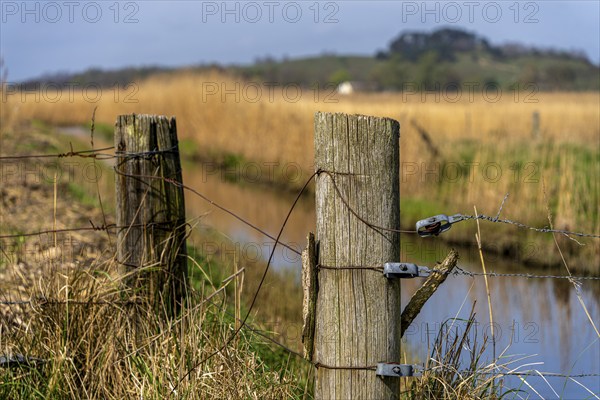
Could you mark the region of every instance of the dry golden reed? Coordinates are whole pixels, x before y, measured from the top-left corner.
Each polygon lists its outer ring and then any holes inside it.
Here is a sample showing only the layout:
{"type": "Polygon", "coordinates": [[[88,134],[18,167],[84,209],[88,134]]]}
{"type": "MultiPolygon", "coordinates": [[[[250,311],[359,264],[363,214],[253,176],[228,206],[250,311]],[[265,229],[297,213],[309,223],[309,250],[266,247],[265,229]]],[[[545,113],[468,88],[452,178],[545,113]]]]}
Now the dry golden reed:
{"type": "MultiPolygon", "coordinates": [[[[222,154],[233,154],[247,160],[276,163],[295,162],[308,173],[313,170],[313,116],[316,111],[355,113],[395,118],[401,123],[401,199],[420,199],[446,213],[469,212],[475,204],[482,213],[495,214],[504,195],[511,192],[503,216],[533,224],[545,224],[542,179],[548,187],[556,216],[557,228],[597,232],[600,164],[598,149],[600,134],[600,93],[517,92],[509,90],[493,93],[476,89],[459,93],[369,93],[345,96],[330,91],[321,91],[289,85],[264,86],[255,82],[245,82],[217,71],[207,72],[182,71],[155,75],[123,89],[103,89],[96,102],[87,101],[84,93],[47,93],[41,96],[13,94],[8,97],[5,107],[16,120],[40,119],[55,125],[88,124],[93,109],[97,106],[96,122],[112,125],[119,114],[146,113],[177,116],[179,138],[194,142],[196,152],[204,158],[222,154]],[[413,121],[427,132],[441,156],[434,157],[414,126],[413,121]],[[536,138],[533,119],[534,112],[539,113],[539,130],[536,138]]],[[[406,225],[414,222],[410,216],[402,219],[406,225]]]]}
{"type": "Polygon", "coordinates": [[[39,119],[57,125],[88,124],[93,108],[98,107],[96,121],[113,125],[117,115],[134,112],[173,115],[177,117],[180,137],[196,140],[200,149],[225,150],[255,160],[273,160],[295,161],[309,167],[313,161],[313,116],[316,111],[342,112],[391,117],[400,121],[403,139],[402,150],[408,156],[420,149],[416,132],[410,121],[415,120],[429,132],[437,145],[444,148],[449,140],[470,139],[484,143],[497,145],[531,140],[532,112],[539,111],[541,120],[540,131],[541,139],[559,142],[590,143],[598,140],[600,129],[600,93],[539,93],[504,91],[494,97],[479,90],[465,91],[460,94],[375,93],[344,96],[327,90],[317,93],[314,89],[280,85],[266,87],[254,82],[244,82],[218,72],[200,73],[188,72],[158,74],[126,88],[89,89],[90,93],[70,92],[66,89],[59,93],[46,90],[39,95],[29,94],[15,94],[7,96],[6,108],[15,109],[19,119],[39,119]]]}

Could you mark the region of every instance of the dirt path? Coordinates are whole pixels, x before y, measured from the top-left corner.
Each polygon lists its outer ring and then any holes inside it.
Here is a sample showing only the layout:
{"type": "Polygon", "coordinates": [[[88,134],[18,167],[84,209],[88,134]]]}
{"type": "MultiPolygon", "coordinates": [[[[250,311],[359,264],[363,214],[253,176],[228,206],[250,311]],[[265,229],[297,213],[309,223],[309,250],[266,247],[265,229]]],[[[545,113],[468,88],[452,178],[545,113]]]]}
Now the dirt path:
{"type": "MultiPolygon", "coordinates": [[[[104,221],[99,209],[90,204],[83,204],[72,192],[90,166],[71,158],[39,158],[34,159],[3,160],[0,165],[0,301],[15,301],[40,296],[46,278],[70,269],[84,269],[95,268],[101,260],[109,256],[111,247],[106,233],[92,230],[54,233],[49,231],[80,227],[91,228],[91,221],[104,221]]],[[[29,127],[15,134],[3,134],[2,147],[0,155],[35,154],[57,153],[56,148],[63,148],[54,134],[29,127]]],[[[9,305],[0,305],[0,315],[7,320],[19,323],[19,309],[9,305]]]]}

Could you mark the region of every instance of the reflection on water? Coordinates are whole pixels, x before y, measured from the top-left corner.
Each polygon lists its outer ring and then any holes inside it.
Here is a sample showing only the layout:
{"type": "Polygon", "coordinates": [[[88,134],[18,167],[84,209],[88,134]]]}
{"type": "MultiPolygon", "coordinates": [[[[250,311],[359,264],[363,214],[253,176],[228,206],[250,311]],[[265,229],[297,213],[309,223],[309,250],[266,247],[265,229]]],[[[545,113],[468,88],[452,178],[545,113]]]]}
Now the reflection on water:
{"type": "MultiPolygon", "coordinates": [[[[254,185],[228,182],[220,173],[208,173],[200,162],[195,170],[191,164],[183,168],[183,182],[205,195],[215,202],[232,211],[274,237],[278,234],[296,196],[292,193],[283,193],[254,185]]],[[[274,241],[199,197],[187,191],[186,199],[187,218],[203,215],[197,230],[201,231],[208,226],[224,234],[232,240],[234,247],[225,249],[225,251],[237,250],[242,259],[251,260],[260,257],[267,260],[273,247],[274,241]]],[[[305,246],[307,233],[315,230],[314,201],[311,196],[304,196],[298,203],[286,226],[281,238],[282,242],[299,251],[305,246]]],[[[287,248],[278,245],[275,252],[273,264],[275,268],[300,268],[300,256],[287,248]]],[[[199,240],[199,235],[192,235],[191,239],[198,247],[202,247],[210,253],[215,251],[210,244],[199,240]]]]}
{"type": "MultiPolygon", "coordinates": [[[[489,277],[492,302],[497,355],[506,349],[504,356],[531,356],[509,365],[512,369],[529,363],[523,369],[572,374],[600,373],[600,342],[579,301],[573,285],[567,279],[532,279],[513,277],[489,277]]],[[[476,300],[477,335],[491,334],[485,285],[483,277],[450,276],[425,306],[405,335],[405,340],[422,360],[427,357],[427,344],[432,342],[441,324],[449,318],[467,318],[472,305],[476,300]]],[[[277,235],[294,199],[294,194],[285,194],[250,185],[245,186],[226,182],[218,175],[208,175],[187,165],[184,169],[184,182],[273,235],[277,235]]],[[[186,194],[188,217],[210,213],[201,219],[201,226],[211,226],[236,242],[235,249],[243,260],[261,256],[266,259],[272,247],[272,241],[196,196],[186,194]]],[[[420,239],[412,235],[402,235],[402,260],[431,266],[436,260],[442,260],[450,247],[434,239],[420,239]]],[[[300,200],[281,238],[298,250],[304,246],[306,233],[315,229],[314,201],[310,196],[300,200]]],[[[485,254],[487,270],[501,273],[564,274],[564,270],[552,271],[531,269],[491,254],[485,254]]],[[[600,326],[600,281],[583,281],[579,292],[595,325],[600,326]]],[[[591,395],[578,385],[563,378],[548,378],[549,382],[561,398],[582,398],[591,395]]],[[[274,268],[292,268],[300,272],[300,257],[281,247],[276,253],[274,268]]],[[[477,250],[473,247],[459,249],[461,265],[465,270],[481,271],[477,250]]],[[[557,397],[542,378],[530,377],[526,380],[545,398],[557,397]]],[[[403,280],[402,293],[403,304],[407,304],[412,294],[422,283],[421,279],[403,280]]],[[[595,393],[600,392],[600,381],[598,377],[576,379],[595,393]]],[[[508,387],[518,387],[532,392],[515,377],[505,379],[508,387]]],[[[196,245],[205,246],[197,236],[192,238],[196,245]]],[[[492,345],[484,355],[492,360],[492,345]]],[[[482,237],[485,242],[485,228],[482,224],[482,237]]]]}
{"type": "MultiPolygon", "coordinates": [[[[567,279],[532,279],[512,277],[489,277],[496,342],[496,355],[507,349],[504,356],[532,356],[510,365],[511,369],[531,362],[537,364],[520,369],[535,369],[540,371],[579,374],[600,373],[600,342],[579,301],[573,285],[567,279]]],[[[407,333],[406,340],[419,354],[419,360],[427,356],[427,340],[433,341],[439,325],[449,318],[467,318],[472,304],[476,300],[477,333],[480,339],[483,334],[491,334],[485,284],[483,277],[450,276],[426,305],[407,333]]],[[[599,302],[600,284],[596,281],[584,281],[580,295],[597,327],[600,320],[600,309],[599,302]]],[[[508,260],[496,259],[485,263],[488,271],[512,273],[528,272],[534,274],[564,274],[563,271],[537,271],[512,263],[508,260]]],[[[573,381],[563,388],[565,378],[547,378],[559,395],[565,390],[563,398],[582,398],[590,395],[573,381]]],[[[464,269],[481,272],[480,260],[470,257],[476,253],[468,249],[462,249],[460,264],[464,269]]],[[[528,378],[528,382],[545,398],[557,397],[541,378],[528,378]]],[[[402,298],[405,305],[422,282],[415,280],[407,280],[403,286],[402,298]]],[[[597,394],[600,389],[599,377],[577,379],[597,394]]],[[[508,387],[522,387],[517,377],[507,379],[508,387]]],[[[492,360],[492,347],[484,354],[492,360]]],[[[431,244],[421,240],[422,245],[427,246],[431,244]]]]}

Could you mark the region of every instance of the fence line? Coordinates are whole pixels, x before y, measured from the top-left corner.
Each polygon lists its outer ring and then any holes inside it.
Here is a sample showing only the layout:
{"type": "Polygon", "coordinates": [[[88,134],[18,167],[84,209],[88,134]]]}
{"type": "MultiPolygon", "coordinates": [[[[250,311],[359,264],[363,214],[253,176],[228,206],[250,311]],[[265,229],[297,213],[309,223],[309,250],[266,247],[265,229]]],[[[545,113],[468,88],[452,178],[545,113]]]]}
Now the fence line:
{"type": "MultiPolygon", "coordinates": [[[[430,372],[437,372],[441,370],[448,370],[460,375],[467,374],[484,375],[507,376],[519,376],[563,378],[573,378],[600,377],[600,373],[565,374],[552,372],[542,372],[535,370],[501,372],[462,370],[457,370],[443,366],[425,368],[420,364],[411,364],[418,374],[430,372]]],[[[268,340],[275,345],[293,355],[312,365],[316,368],[341,369],[360,370],[376,370],[377,365],[348,367],[339,367],[329,366],[312,361],[308,359],[302,354],[283,344],[262,331],[246,323],[245,328],[268,340]]],[[[235,320],[241,321],[241,319],[237,319],[234,315],[223,309],[224,313],[235,320]]],[[[218,304],[211,300],[208,301],[213,305],[218,306],[218,304]]]]}
{"type": "MultiPolygon", "coordinates": [[[[106,157],[100,159],[126,159],[147,158],[161,154],[174,152],[177,148],[141,152],[117,152],[110,154],[98,153],[107,150],[114,149],[114,146],[99,149],[76,151],[72,150],[66,153],[43,154],[8,156],[0,156],[0,161],[5,160],[21,159],[78,157],[91,158],[106,157]]],[[[503,200],[497,215],[493,217],[482,214],[477,215],[455,214],[453,223],[469,220],[484,220],[490,222],[507,224],[541,233],[556,233],[581,237],[600,238],[600,234],[596,234],[555,229],[534,227],[520,222],[507,219],[500,219],[499,215],[508,196],[508,193],[503,200]]],[[[121,174],[127,177],[131,177],[155,179],[161,179],[167,182],[181,187],[195,194],[212,205],[229,214],[243,223],[271,239],[276,240],[273,236],[233,212],[192,188],[168,178],[147,175],[121,174]]],[[[320,169],[315,173],[319,174],[323,173],[329,175],[335,190],[346,208],[363,223],[373,229],[408,234],[417,233],[417,230],[399,230],[382,227],[371,223],[356,213],[341,193],[335,179],[334,175],[350,175],[320,169]]],[[[18,235],[0,235],[0,239],[5,238],[24,236],[32,236],[38,233],[18,235]]],[[[101,226],[90,228],[73,228],[73,230],[106,230],[101,226]]],[[[39,233],[51,233],[55,231],[44,231],[39,233]]],[[[297,250],[287,247],[293,251],[300,254],[297,250]]]]}
{"type": "MultiPolygon", "coordinates": [[[[146,175],[139,175],[119,173],[115,168],[115,172],[126,177],[153,179],[161,179],[165,182],[179,186],[193,193],[207,202],[232,216],[241,222],[272,240],[276,240],[273,236],[241,216],[223,206],[196,190],[188,186],[168,178],[146,175]]],[[[95,225],[90,220],[91,227],[72,228],[68,228],[57,230],[49,230],[27,233],[7,235],[0,235],[0,239],[34,236],[43,234],[60,233],[80,231],[107,231],[110,229],[121,229],[137,225],[132,225],[125,227],[119,227],[114,224],[109,224],[95,225]]],[[[28,155],[0,157],[0,160],[9,159],[43,158],[50,157],[56,158],[67,157],[92,157],[89,155],[83,155],[86,153],[96,152],[108,149],[114,149],[115,146],[97,150],[87,150],[76,152],[63,153],[39,155],[28,155]]],[[[131,159],[140,158],[145,158],[164,153],[173,152],[176,148],[169,148],[171,149],[142,152],[117,152],[113,155],[107,158],[127,158],[131,159]]],[[[302,253],[285,243],[279,243],[298,255],[302,253]]]]}
{"type": "MultiPolygon", "coordinates": [[[[221,205],[195,189],[186,185],[168,178],[145,175],[131,174],[121,174],[128,177],[160,179],[167,183],[182,187],[212,205],[227,213],[254,230],[272,240],[276,240],[276,238],[246,219],[240,216],[233,211],[221,205]]],[[[75,232],[82,231],[108,231],[120,229],[126,229],[132,227],[140,227],[148,224],[133,224],[126,226],[118,226],[114,223],[97,225],[90,220],[91,227],[84,227],[57,229],[6,235],[0,235],[0,239],[4,239],[35,236],[47,234],[75,232]]],[[[503,277],[514,277],[548,279],[600,280],[600,277],[594,276],[542,275],[534,275],[527,273],[498,273],[494,272],[486,273],[469,271],[457,266],[452,275],[503,277]]],[[[491,217],[480,214],[478,216],[462,215],[463,220],[481,219],[493,222],[508,223],[523,227],[529,228],[542,233],[552,232],[575,235],[597,239],[599,235],[531,227],[521,223],[508,220],[502,220],[498,218],[499,212],[496,217],[491,217]]],[[[366,225],[373,229],[378,230],[392,231],[402,233],[414,233],[418,231],[396,230],[382,227],[372,224],[356,213],[342,195],[335,181],[334,172],[319,170],[308,179],[305,186],[317,175],[323,173],[330,177],[338,195],[350,212],[366,225]]],[[[321,269],[364,269],[382,271],[383,267],[355,266],[330,267],[322,265],[316,265],[321,269]]],[[[146,157],[174,150],[172,148],[167,150],[136,153],[127,153],[126,157],[135,158],[146,157]]],[[[0,159],[18,158],[60,157],[70,153],[55,154],[2,157],[0,159]]],[[[285,243],[278,240],[277,244],[280,244],[299,256],[301,252],[285,243]]],[[[82,153],[105,150],[105,149],[77,152],[67,156],[78,156],[82,153]]],[[[505,197],[500,208],[501,212],[504,203],[505,197]]]]}
{"type": "Polygon", "coordinates": [[[127,301],[101,301],[103,300],[96,301],[74,300],[71,299],[67,300],[57,300],[42,298],[35,300],[26,300],[4,301],[0,301],[0,305],[35,305],[42,306],[48,304],[71,305],[110,305],[114,306],[133,305],[140,305],[144,304],[143,302],[127,301]]]}
{"type": "MultiPolygon", "coordinates": [[[[276,238],[241,216],[212,200],[195,189],[169,178],[155,176],[134,174],[124,174],[114,171],[127,177],[151,179],[158,179],[182,188],[194,194],[210,204],[225,212],[256,231],[273,240],[276,240],[276,238]]],[[[284,243],[278,241],[278,243],[299,255],[301,254],[299,251],[284,243]]],[[[309,184],[313,177],[311,176],[304,186],[300,193],[300,196],[305,190],[307,185],[309,184]]]]}
{"type": "Polygon", "coordinates": [[[24,155],[8,156],[0,156],[0,161],[5,160],[37,159],[42,158],[62,158],[71,157],[92,158],[109,159],[116,158],[116,156],[112,154],[104,154],[98,152],[114,149],[114,146],[107,147],[99,149],[83,150],[74,152],[71,144],[71,150],[65,153],[45,154],[24,155]]]}
{"type": "MultiPolygon", "coordinates": [[[[377,366],[329,366],[308,360],[299,353],[249,325],[248,320],[271,264],[276,246],[280,244],[297,254],[302,253],[279,240],[281,235],[299,199],[316,175],[325,174],[331,178],[334,189],[347,210],[371,229],[405,233],[417,233],[416,230],[398,230],[382,227],[371,223],[354,211],[342,194],[335,181],[336,172],[319,170],[310,176],[297,196],[288,213],[276,238],[229,209],[215,202],[195,189],[168,178],[142,175],[122,174],[129,177],[160,179],[167,183],[177,185],[194,194],[265,236],[275,241],[260,282],[247,312],[240,325],[222,347],[193,366],[172,389],[173,394],[180,383],[185,379],[199,366],[228,346],[243,328],[250,330],[290,353],[302,358],[317,368],[374,370],[377,366]]],[[[146,158],[167,152],[173,152],[175,148],[165,150],[134,153],[107,154],[100,152],[114,149],[114,146],[100,149],[77,151],[70,151],[65,153],[9,156],[0,156],[0,160],[20,160],[25,159],[79,157],[105,160],[117,158],[146,158]]],[[[499,218],[499,213],[495,218],[481,214],[475,216],[456,214],[463,220],[483,220],[495,223],[504,223],[541,233],[554,233],[600,239],[600,235],[587,233],[533,227],[520,222],[499,218]]],[[[457,266],[452,274],[470,276],[508,277],[548,279],[593,280],[600,280],[598,276],[535,275],[524,273],[489,273],[471,272],[457,266]]],[[[140,305],[142,302],[122,301],[87,301],[39,299],[30,300],[0,301],[2,305],[64,304],[85,305],[140,305]]],[[[514,376],[559,377],[566,378],[599,377],[598,373],[580,374],[564,374],[531,370],[520,372],[493,372],[457,371],[451,370],[457,374],[466,373],[484,375],[514,376]]],[[[38,235],[79,231],[106,231],[130,227],[119,227],[114,224],[96,225],[90,220],[91,227],[69,228],[34,232],[11,235],[0,235],[0,239],[34,236],[38,235]]],[[[441,371],[445,367],[422,368],[414,365],[420,373],[441,371]]],[[[318,266],[324,269],[344,269],[339,267],[318,266]]],[[[379,271],[379,267],[357,267],[379,271]]]]}
{"type": "Polygon", "coordinates": [[[500,219],[496,217],[492,217],[482,214],[478,214],[477,216],[457,214],[461,216],[465,220],[483,220],[495,223],[499,223],[508,224],[516,226],[520,228],[527,229],[537,232],[542,233],[557,233],[567,235],[567,236],[571,235],[581,237],[596,238],[600,238],[600,235],[587,233],[577,232],[548,228],[539,228],[527,225],[520,222],[514,221],[507,219],[500,219]]]}
{"type": "MultiPolygon", "coordinates": [[[[536,275],[525,273],[502,273],[490,272],[486,273],[480,272],[474,272],[466,270],[456,265],[451,274],[456,275],[464,275],[472,277],[478,276],[497,277],[518,277],[530,279],[565,279],[578,281],[581,280],[600,280],[600,276],[585,276],[563,275],[536,275]]],[[[432,272],[436,272],[434,269],[432,272]]]]}
{"type": "MultiPolygon", "coordinates": [[[[460,375],[470,374],[475,375],[514,376],[522,377],[525,376],[529,377],[572,378],[600,377],[600,373],[565,374],[552,372],[543,372],[535,370],[527,370],[520,372],[515,371],[507,372],[476,371],[470,370],[457,370],[449,368],[443,366],[426,368],[419,364],[412,364],[412,366],[418,374],[430,372],[434,373],[443,370],[449,370],[454,373],[460,375]]],[[[245,328],[268,340],[272,343],[280,348],[317,368],[357,370],[369,370],[376,371],[377,365],[346,367],[340,367],[330,366],[309,360],[302,354],[292,349],[266,334],[259,329],[253,327],[247,323],[245,328]]],[[[235,316],[225,310],[225,314],[235,319],[235,316]]],[[[214,305],[218,305],[212,301],[210,301],[214,305]]]]}
{"type": "MultiPolygon", "coordinates": [[[[530,279],[563,279],[586,280],[600,280],[600,276],[590,276],[584,275],[580,276],[574,275],[538,275],[526,273],[503,273],[491,272],[487,273],[467,271],[457,265],[451,275],[462,275],[474,277],[477,276],[500,277],[520,277],[530,279]]],[[[37,236],[46,234],[76,232],[81,231],[107,231],[119,229],[126,229],[130,227],[136,227],[147,226],[150,224],[133,224],[126,226],[118,226],[112,223],[107,225],[94,225],[91,220],[92,227],[68,228],[7,235],[0,235],[0,239],[37,236]]],[[[378,272],[383,272],[383,266],[328,266],[318,264],[316,269],[344,270],[342,269],[371,270],[378,272]]],[[[280,241],[279,244],[287,248],[300,256],[301,252],[295,249],[289,245],[280,241]]],[[[247,224],[269,238],[275,240],[275,238],[251,224],[247,224]]],[[[182,186],[186,189],[193,190],[184,185],[182,186]]],[[[435,268],[430,272],[436,273],[435,268]]]]}
{"type": "Polygon", "coordinates": [[[158,155],[168,153],[176,153],[178,147],[174,146],[168,149],[137,152],[129,152],[117,151],[113,154],[101,153],[100,152],[108,150],[115,150],[114,146],[97,149],[74,151],[71,144],[71,150],[65,153],[42,154],[7,156],[0,156],[0,161],[7,160],[33,159],[46,158],[64,158],[71,157],[92,158],[104,160],[113,159],[126,159],[149,158],[158,155]]]}
{"type": "MultiPolygon", "coordinates": [[[[254,230],[273,240],[277,239],[273,236],[233,211],[221,205],[195,189],[168,178],[145,175],[131,174],[121,174],[128,177],[160,179],[167,183],[182,187],[214,206],[227,213],[254,230]]],[[[533,230],[542,233],[552,232],[591,238],[600,238],[600,235],[542,228],[535,228],[519,222],[498,218],[508,194],[503,200],[497,216],[492,217],[481,214],[476,216],[457,214],[458,218],[456,222],[463,220],[475,220],[479,219],[497,223],[506,223],[533,230]]],[[[91,227],[67,228],[7,235],[0,235],[0,239],[36,236],[46,234],[75,232],[80,231],[108,231],[118,229],[125,229],[133,226],[139,227],[145,224],[135,224],[120,227],[113,223],[96,225],[90,220],[91,227]]],[[[453,275],[501,277],[513,277],[551,279],[600,280],[600,277],[592,276],[543,275],[534,275],[526,273],[498,273],[492,272],[488,273],[472,272],[456,267],[453,275]]],[[[341,193],[335,181],[335,172],[322,170],[318,170],[315,174],[325,173],[331,178],[334,187],[344,206],[363,223],[373,229],[405,233],[415,233],[418,231],[406,230],[396,230],[378,226],[369,222],[355,212],[341,193]]],[[[0,157],[0,160],[7,159],[16,159],[58,157],[94,157],[99,154],[87,154],[115,148],[107,147],[102,149],[63,153],[10,156],[0,157]]],[[[144,158],[167,152],[172,152],[175,148],[171,149],[134,153],[121,153],[127,158],[144,158]]],[[[380,271],[383,267],[363,267],[359,266],[337,267],[330,267],[319,265],[317,267],[323,269],[369,269],[380,271]]],[[[302,253],[289,245],[278,240],[278,243],[298,255],[302,253]]],[[[313,179],[314,175],[307,180],[305,187],[313,179]]],[[[114,159],[118,156],[109,155],[114,159]]]]}

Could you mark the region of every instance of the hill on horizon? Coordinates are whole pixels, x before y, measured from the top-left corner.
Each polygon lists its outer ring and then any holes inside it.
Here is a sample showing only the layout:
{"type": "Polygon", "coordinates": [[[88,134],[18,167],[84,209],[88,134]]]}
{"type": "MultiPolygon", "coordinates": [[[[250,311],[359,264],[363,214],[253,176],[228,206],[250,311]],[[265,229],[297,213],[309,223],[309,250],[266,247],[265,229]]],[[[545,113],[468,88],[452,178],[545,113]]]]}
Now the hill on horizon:
{"type": "Polygon", "coordinates": [[[178,71],[183,69],[200,71],[216,69],[247,80],[283,84],[296,84],[306,87],[330,87],[345,81],[359,81],[372,90],[382,91],[415,90],[446,90],[453,88],[479,85],[497,85],[502,88],[523,90],[534,84],[538,90],[600,90],[600,67],[590,62],[583,52],[528,47],[518,43],[509,43],[493,47],[486,38],[462,29],[450,28],[441,28],[431,32],[407,31],[394,38],[385,50],[374,51],[374,56],[325,54],[311,57],[279,60],[269,57],[258,59],[251,65],[230,65],[210,64],[178,68],[167,68],[158,66],[142,67],[130,67],[109,71],[98,68],[92,68],[80,73],[63,73],[48,75],[21,83],[21,87],[30,89],[38,85],[50,82],[55,85],[84,85],[92,83],[102,86],[126,85],[143,79],[153,74],[178,71]]]}

